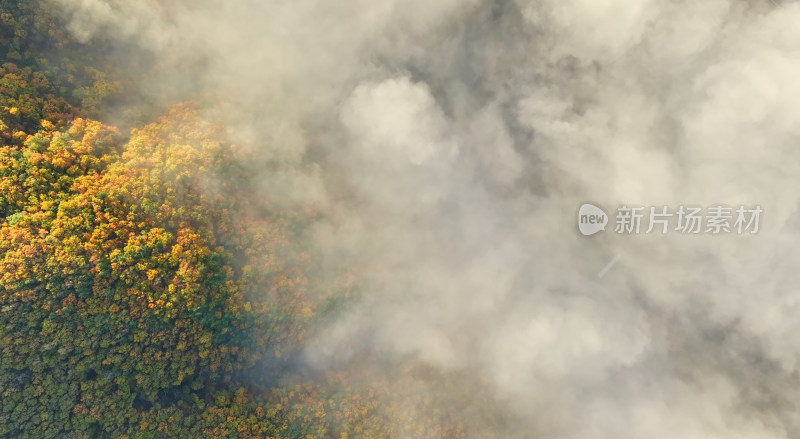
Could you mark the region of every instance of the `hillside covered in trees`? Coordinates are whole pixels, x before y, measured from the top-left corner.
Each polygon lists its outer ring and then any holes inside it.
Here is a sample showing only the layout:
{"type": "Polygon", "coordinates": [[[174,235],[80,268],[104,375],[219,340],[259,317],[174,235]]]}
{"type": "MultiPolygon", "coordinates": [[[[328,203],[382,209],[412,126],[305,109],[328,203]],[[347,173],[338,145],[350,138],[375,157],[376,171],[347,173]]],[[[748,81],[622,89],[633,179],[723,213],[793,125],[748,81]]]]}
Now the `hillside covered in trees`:
{"type": "Polygon", "coordinates": [[[770,0],[0,0],[0,439],[160,439],[164,438],[371,439],[793,439],[800,437],[800,319],[800,228],[796,219],[800,202],[800,80],[800,1],[770,0]]]}
{"type": "MultiPolygon", "coordinates": [[[[297,438],[394,437],[402,424],[417,437],[462,437],[464,425],[442,414],[410,420],[401,408],[381,401],[380,393],[411,391],[369,378],[369,367],[306,372],[297,359],[317,323],[355,295],[350,273],[322,285],[307,278],[317,262],[304,243],[303,228],[321,212],[287,210],[249,196],[253,176],[234,159],[234,148],[219,125],[203,117],[196,103],[184,102],[122,121],[136,127],[124,130],[104,123],[104,109],[123,106],[131,82],[100,49],[75,42],[48,1],[0,1],[0,294],[0,438],[152,438],[175,437],[297,438]]],[[[417,374],[435,373],[421,368],[417,374]]]]}

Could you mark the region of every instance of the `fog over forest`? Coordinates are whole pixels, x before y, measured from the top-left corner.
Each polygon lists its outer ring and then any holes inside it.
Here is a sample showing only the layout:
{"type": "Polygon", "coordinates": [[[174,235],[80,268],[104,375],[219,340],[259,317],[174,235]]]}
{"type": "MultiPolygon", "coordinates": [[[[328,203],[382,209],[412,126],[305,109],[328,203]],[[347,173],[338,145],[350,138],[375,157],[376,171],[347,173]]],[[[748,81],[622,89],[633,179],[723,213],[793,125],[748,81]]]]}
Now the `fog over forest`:
{"type": "Polygon", "coordinates": [[[311,438],[756,439],[800,437],[800,336],[800,251],[800,190],[800,3],[787,0],[614,0],[266,1],[49,0],[2,3],[4,26],[31,30],[2,32],[0,88],[4,157],[0,163],[0,258],[0,350],[0,373],[0,437],[270,437],[311,438]],[[677,210],[693,206],[730,208],[730,233],[680,231],[677,210]],[[578,231],[579,207],[590,202],[610,217],[605,229],[587,237],[578,231]],[[38,114],[24,106],[19,80],[36,84],[38,70],[49,82],[38,114]],[[621,207],[644,207],[640,233],[617,229],[621,207]],[[78,164],[83,150],[98,162],[75,172],[59,168],[60,141],[78,164]],[[736,231],[736,208],[760,210],[757,233],[736,231]],[[87,341],[65,351],[41,347],[62,331],[87,341]],[[60,402],[44,402],[35,390],[50,380],[64,384],[60,402]],[[652,206],[672,213],[667,226],[648,231],[652,206]],[[57,195],[28,182],[61,172],[73,181],[47,180],[57,195]],[[85,296],[63,283],[85,268],[85,296]],[[52,312],[73,307],[84,322],[73,326],[52,312]],[[48,368],[79,368],[80,373],[46,378],[48,368]],[[170,357],[196,349],[196,355],[172,367],[170,357]],[[39,351],[47,365],[41,372],[32,362],[39,351]],[[3,391],[23,402],[3,405],[3,391]]]}

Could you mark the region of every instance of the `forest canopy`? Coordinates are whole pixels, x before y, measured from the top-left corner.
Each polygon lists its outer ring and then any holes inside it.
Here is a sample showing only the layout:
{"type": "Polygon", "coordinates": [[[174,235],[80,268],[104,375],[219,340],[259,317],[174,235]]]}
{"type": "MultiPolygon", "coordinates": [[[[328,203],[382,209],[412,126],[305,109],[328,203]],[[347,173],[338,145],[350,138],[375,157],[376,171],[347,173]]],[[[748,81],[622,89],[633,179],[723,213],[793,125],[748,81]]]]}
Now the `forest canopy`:
{"type": "MultiPolygon", "coordinates": [[[[375,392],[388,392],[392,385],[362,386],[371,370],[341,370],[309,375],[296,368],[296,359],[316,322],[355,293],[346,278],[324,286],[310,281],[306,273],[315,266],[314,256],[305,249],[301,231],[320,212],[286,210],[251,197],[245,188],[255,183],[219,124],[208,120],[196,103],[184,102],[142,116],[149,121],[126,131],[103,122],[104,109],[116,107],[130,82],[103,50],[76,42],[47,2],[0,1],[0,234],[0,437],[21,438],[304,437],[394,437],[401,410],[381,403],[375,392]]],[[[418,437],[461,437],[462,427],[433,419],[416,421],[418,437]]]]}

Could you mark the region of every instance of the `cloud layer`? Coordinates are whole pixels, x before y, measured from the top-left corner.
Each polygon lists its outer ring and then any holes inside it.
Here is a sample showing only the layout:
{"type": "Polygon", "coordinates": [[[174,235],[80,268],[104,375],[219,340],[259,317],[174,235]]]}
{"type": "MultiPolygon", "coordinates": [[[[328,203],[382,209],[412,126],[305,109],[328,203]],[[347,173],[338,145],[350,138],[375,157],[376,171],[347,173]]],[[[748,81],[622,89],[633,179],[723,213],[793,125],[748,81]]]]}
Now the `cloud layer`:
{"type": "Polygon", "coordinates": [[[232,136],[268,160],[286,164],[283,171],[264,173],[263,196],[289,206],[314,205],[327,213],[314,229],[315,252],[335,265],[361,266],[363,297],[310,344],[306,358],[322,369],[368,355],[385,362],[413,358],[446,372],[467,371],[481,378],[512,412],[495,437],[610,439],[641,438],[792,438],[800,433],[794,402],[798,401],[800,348],[799,235],[796,219],[800,197],[800,106],[800,3],[763,1],[541,0],[454,1],[259,1],[133,2],[93,0],[52,0],[68,14],[74,35],[90,44],[93,38],[120,38],[156,55],[140,86],[151,99],[206,98],[216,103],[232,136]],[[575,222],[578,206],[589,199],[611,210],[622,204],[665,205],[760,204],[764,210],[760,234],[752,236],[620,236],[607,232],[589,238],[578,235],[575,222]],[[601,279],[596,274],[616,255],[620,261],[601,279]]]}

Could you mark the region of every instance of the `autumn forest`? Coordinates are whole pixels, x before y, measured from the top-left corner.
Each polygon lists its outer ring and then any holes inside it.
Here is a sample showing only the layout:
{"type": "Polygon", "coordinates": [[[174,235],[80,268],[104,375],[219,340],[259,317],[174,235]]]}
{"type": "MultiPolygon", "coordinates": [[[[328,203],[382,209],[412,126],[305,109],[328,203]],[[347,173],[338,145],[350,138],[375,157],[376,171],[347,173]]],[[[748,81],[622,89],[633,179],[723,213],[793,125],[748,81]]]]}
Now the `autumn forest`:
{"type": "MultiPolygon", "coordinates": [[[[405,391],[379,377],[371,380],[369,366],[310,371],[300,360],[306,340],[339,309],[357,296],[357,266],[344,269],[323,279],[308,276],[320,263],[307,246],[305,229],[324,213],[318,210],[286,208],[250,195],[254,168],[245,166],[248,152],[238,152],[219,123],[208,117],[203,102],[173,102],[131,115],[108,117],[110,108],[134,108],[131,76],[118,67],[106,46],[81,44],[67,29],[64,19],[48,1],[0,1],[0,288],[0,437],[5,438],[273,438],[395,437],[398,426],[408,424],[415,437],[462,437],[464,425],[442,413],[412,419],[382,394],[405,391]]],[[[421,368],[414,373],[425,376],[435,373],[421,368]]],[[[410,363],[398,367],[415,369],[420,367],[410,363]]]]}

